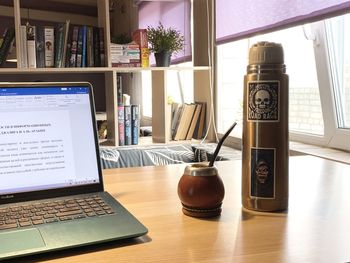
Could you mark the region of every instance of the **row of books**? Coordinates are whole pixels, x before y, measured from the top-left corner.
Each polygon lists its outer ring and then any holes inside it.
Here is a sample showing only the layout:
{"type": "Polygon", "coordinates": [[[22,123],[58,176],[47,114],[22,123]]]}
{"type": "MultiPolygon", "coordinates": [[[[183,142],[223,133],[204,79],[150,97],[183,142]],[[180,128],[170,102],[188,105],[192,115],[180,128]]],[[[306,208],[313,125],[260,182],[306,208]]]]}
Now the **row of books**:
{"type": "Polygon", "coordinates": [[[118,128],[119,146],[130,145],[137,145],[139,140],[140,120],[140,109],[139,105],[118,105],[118,128]]]}
{"type": "Polygon", "coordinates": [[[118,130],[119,146],[130,145],[137,145],[139,140],[140,122],[140,106],[135,104],[131,106],[130,100],[130,96],[127,94],[123,94],[123,74],[119,73],[117,75],[117,94],[118,116],[118,130]]]}
{"type": "Polygon", "coordinates": [[[205,134],[206,102],[196,102],[191,104],[185,103],[186,104],[176,103],[172,103],[171,133],[172,140],[189,140],[193,138],[196,139],[202,139],[205,134]]]}
{"type": "Polygon", "coordinates": [[[20,46],[22,56],[21,59],[21,66],[22,68],[67,67],[99,67],[105,65],[104,38],[104,30],[101,28],[83,25],[70,25],[69,20],[64,23],[60,23],[57,27],[47,26],[42,26],[24,25],[20,26],[20,34],[22,40],[20,46]]]}

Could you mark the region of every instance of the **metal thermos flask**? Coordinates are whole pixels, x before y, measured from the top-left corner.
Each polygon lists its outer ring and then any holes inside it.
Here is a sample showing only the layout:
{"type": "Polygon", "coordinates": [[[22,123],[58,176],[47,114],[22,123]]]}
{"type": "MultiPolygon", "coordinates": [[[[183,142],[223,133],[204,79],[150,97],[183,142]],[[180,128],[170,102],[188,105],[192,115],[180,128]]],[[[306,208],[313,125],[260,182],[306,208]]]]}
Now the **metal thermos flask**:
{"type": "Polygon", "coordinates": [[[281,44],[266,42],[258,42],[251,47],[249,53],[249,64],[247,68],[247,74],[244,79],[243,126],[242,173],[242,204],[244,208],[260,211],[276,211],[288,209],[288,160],[289,154],[288,119],[288,77],[284,60],[283,49],[281,44]]]}

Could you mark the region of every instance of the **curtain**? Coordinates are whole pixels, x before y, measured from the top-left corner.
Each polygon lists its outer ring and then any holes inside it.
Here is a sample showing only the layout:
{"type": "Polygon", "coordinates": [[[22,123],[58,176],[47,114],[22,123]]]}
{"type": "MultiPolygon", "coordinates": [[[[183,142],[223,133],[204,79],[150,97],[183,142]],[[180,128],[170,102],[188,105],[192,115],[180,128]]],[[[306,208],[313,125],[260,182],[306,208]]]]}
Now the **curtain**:
{"type": "Polygon", "coordinates": [[[216,43],[220,44],[247,37],[251,36],[257,33],[265,33],[274,30],[316,21],[326,18],[346,13],[350,11],[350,1],[338,0],[216,0],[216,43]]]}
{"type": "MultiPolygon", "coordinates": [[[[172,55],[171,63],[173,64],[180,63],[192,60],[191,41],[191,5],[190,0],[178,0],[176,1],[143,1],[139,3],[139,28],[147,28],[147,26],[151,26],[155,27],[159,25],[159,21],[163,24],[165,28],[170,27],[174,28],[177,30],[179,30],[184,37],[185,41],[183,50],[172,55]]],[[[151,64],[154,64],[154,58],[152,54],[150,58],[151,64]]]]}

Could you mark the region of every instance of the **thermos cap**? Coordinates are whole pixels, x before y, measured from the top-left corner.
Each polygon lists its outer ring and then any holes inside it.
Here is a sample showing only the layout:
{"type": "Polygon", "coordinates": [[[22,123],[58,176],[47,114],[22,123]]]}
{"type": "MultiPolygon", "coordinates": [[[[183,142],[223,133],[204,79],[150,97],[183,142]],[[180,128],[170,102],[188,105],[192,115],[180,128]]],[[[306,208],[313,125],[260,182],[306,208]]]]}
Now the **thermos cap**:
{"type": "Polygon", "coordinates": [[[284,57],[282,45],[278,43],[268,42],[262,41],[264,42],[259,42],[255,44],[250,48],[249,55],[249,63],[250,65],[255,64],[283,64],[284,62],[284,57]]]}

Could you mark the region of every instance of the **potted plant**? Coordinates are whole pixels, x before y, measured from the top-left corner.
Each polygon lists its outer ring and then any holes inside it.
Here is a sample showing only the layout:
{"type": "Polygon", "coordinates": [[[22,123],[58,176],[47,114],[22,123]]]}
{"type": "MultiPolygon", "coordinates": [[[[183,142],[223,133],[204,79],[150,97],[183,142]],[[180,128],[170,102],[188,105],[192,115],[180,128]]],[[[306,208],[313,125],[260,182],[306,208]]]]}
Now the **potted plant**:
{"type": "Polygon", "coordinates": [[[147,26],[147,34],[149,45],[150,51],[154,53],[156,61],[156,65],[160,67],[165,66],[169,66],[172,53],[175,53],[183,49],[184,43],[184,36],[177,30],[171,27],[165,28],[161,23],[156,27],[147,26]]]}

